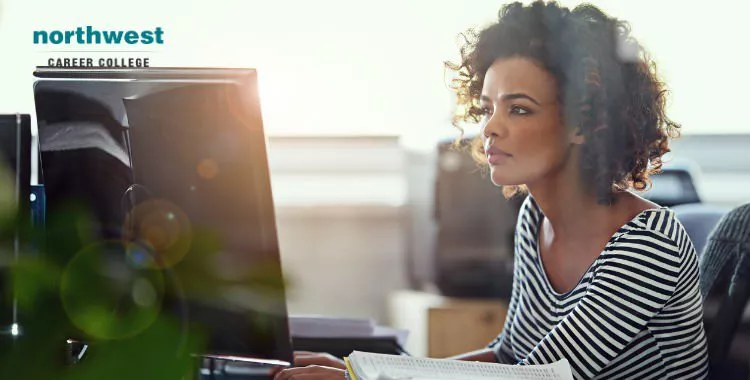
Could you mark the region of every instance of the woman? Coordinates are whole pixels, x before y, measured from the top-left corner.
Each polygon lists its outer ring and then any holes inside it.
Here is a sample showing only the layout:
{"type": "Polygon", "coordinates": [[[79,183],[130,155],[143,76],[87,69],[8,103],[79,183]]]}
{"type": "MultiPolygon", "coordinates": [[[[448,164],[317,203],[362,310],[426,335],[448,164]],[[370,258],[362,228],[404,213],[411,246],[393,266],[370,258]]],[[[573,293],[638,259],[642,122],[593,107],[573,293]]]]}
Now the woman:
{"type": "MultiPolygon", "coordinates": [[[[668,152],[668,139],[677,135],[679,126],[665,116],[665,90],[644,50],[630,35],[626,24],[587,4],[570,11],[554,3],[535,2],[529,6],[513,3],[501,9],[498,22],[471,37],[462,51],[462,63],[448,66],[459,73],[454,82],[459,104],[456,122],[481,122],[482,131],[476,153],[489,166],[492,182],[502,187],[507,197],[524,191],[529,193],[521,209],[516,230],[513,291],[503,331],[487,350],[463,355],[459,359],[529,365],[550,363],[567,358],[576,378],[682,379],[707,377],[707,353],[702,320],[702,306],[695,249],[673,213],[628,191],[645,189],[649,183],[648,175],[661,167],[661,157],[668,152]]],[[[279,374],[278,378],[331,379],[344,377],[340,363],[320,355],[300,354],[298,364],[317,364],[321,366],[290,369],[279,374]]]]}

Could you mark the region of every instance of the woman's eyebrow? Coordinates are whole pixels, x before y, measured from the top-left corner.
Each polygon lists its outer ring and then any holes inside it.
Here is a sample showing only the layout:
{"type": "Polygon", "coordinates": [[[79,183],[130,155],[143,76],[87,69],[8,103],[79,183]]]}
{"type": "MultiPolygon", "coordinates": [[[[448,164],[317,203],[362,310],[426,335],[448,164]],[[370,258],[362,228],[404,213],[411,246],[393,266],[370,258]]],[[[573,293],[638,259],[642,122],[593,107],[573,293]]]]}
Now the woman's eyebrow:
{"type": "MultiPolygon", "coordinates": [[[[526,99],[538,105],[542,105],[538,101],[529,95],[522,93],[508,93],[510,94],[505,94],[501,96],[501,100],[505,101],[509,100],[520,99],[526,99]]],[[[480,101],[488,102],[492,101],[490,97],[486,95],[480,95],[480,101]]]]}

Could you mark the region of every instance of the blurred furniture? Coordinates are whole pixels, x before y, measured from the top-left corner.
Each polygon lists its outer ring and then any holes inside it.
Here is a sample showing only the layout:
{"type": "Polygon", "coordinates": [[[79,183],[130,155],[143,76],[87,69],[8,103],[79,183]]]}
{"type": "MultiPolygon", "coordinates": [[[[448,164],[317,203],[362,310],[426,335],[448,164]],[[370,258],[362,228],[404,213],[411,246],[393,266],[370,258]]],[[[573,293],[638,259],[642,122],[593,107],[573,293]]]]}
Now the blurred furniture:
{"type": "Polygon", "coordinates": [[[509,298],[512,283],[513,241],[518,212],[524,196],[505,199],[500,188],[491,183],[489,176],[472,157],[468,148],[473,138],[468,136],[461,141],[461,149],[455,148],[453,139],[442,141],[438,146],[437,168],[435,182],[433,219],[437,228],[435,246],[435,282],[441,293],[449,297],[474,298],[509,298]]]}
{"type": "Polygon", "coordinates": [[[507,304],[499,300],[459,299],[446,299],[443,304],[428,309],[428,357],[443,358],[479,349],[484,347],[501,332],[507,311],[507,304]]]}
{"type": "Polygon", "coordinates": [[[684,227],[694,246],[699,256],[706,245],[709,235],[722,217],[729,211],[727,208],[703,203],[693,203],[689,204],[682,204],[671,207],[678,219],[684,227]]]}
{"type": "MultiPolygon", "coordinates": [[[[744,310],[750,297],[750,203],[732,209],[720,221],[709,237],[707,245],[700,257],[699,264],[701,276],[701,290],[704,300],[706,329],[712,378],[725,378],[729,373],[737,374],[738,368],[727,355],[734,339],[736,331],[742,320],[744,310]]],[[[740,364],[740,368],[747,373],[747,362],[740,364]]]]}
{"type": "Polygon", "coordinates": [[[678,219],[682,223],[699,256],[705,246],[709,235],[718,222],[729,210],[728,208],[702,202],[698,192],[696,183],[700,173],[699,167],[691,161],[684,159],[665,165],[662,172],[652,176],[652,188],[644,194],[644,197],[661,205],[669,207],[674,211],[678,219]]]}
{"type": "Polygon", "coordinates": [[[389,306],[391,317],[390,324],[396,328],[407,329],[411,332],[405,349],[414,356],[425,356],[441,358],[471,351],[485,347],[501,332],[507,311],[507,302],[495,299],[472,299],[444,297],[432,292],[401,291],[392,293],[389,299],[389,306]]]}
{"type": "Polygon", "coordinates": [[[682,159],[665,164],[661,172],[650,177],[652,181],[652,188],[643,194],[645,198],[663,206],[670,207],[683,204],[700,203],[701,199],[698,192],[696,184],[700,171],[698,167],[690,161],[682,159]]]}
{"type": "Polygon", "coordinates": [[[342,359],[353,351],[360,351],[395,355],[399,355],[405,352],[403,348],[399,345],[395,337],[357,337],[353,338],[333,337],[327,338],[313,337],[293,337],[292,342],[293,350],[298,351],[325,352],[342,359]]]}

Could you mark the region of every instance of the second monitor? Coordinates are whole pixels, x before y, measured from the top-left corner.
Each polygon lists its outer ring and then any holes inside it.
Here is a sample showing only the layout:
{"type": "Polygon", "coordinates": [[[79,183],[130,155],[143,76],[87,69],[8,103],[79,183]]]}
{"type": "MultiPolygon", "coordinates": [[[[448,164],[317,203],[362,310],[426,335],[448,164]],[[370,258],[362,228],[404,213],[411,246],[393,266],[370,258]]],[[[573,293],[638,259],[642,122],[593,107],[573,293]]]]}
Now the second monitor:
{"type": "MultiPolygon", "coordinates": [[[[262,119],[255,70],[187,69],[154,69],[113,71],[39,69],[35,91],[43,180],[47,195],[49,236],[62,236],[71,231],[63,219],[76,210],[87,217],[86,232],[70,249],[54,252],[66,265],[74,267],[87,247],[100,247],[97,254],[107,258],[109,265],[137,273],[154,269],[164,274],[164,292],[160,312],[205,335],[206,346],[196,354],[268,359],[291,363],[292,353],[288,328],[284,282],[282,276],[262,119]]],[[[138,300],[129,300],[115,320],[133,324],[139,311],[138,300]]],[[[83,335],[91,335],[83,315],[76,325],[83,335]]],[[[131,283],[123,282],[113,288],[138,286],[133,274],[131,283]]],[[[150,286],[158,292],[161,285],[156,280],[150,286]]],[[[72,304],[82,305],[72,293],[72,304]]]]}

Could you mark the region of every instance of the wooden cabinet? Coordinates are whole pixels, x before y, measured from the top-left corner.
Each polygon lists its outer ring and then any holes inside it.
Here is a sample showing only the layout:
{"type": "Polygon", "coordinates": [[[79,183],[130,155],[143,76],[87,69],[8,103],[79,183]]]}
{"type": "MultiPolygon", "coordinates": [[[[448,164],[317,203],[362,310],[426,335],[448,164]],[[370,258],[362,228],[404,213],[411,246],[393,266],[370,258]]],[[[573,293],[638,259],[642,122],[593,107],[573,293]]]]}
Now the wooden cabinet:
{"type": "Polygon", "coordinates": [[[498,300],[460,300],[446,299],[443,305],[428,308],[428,356],[439,358],[447,357],[483,348],[489,343],[501,332],[505,319],[507,308],[506,303],[498,300]]]}
{"type": "Polygon", "coordinates": [[[389,321],[394,327],[406,329],[411,332],[405,349],[416,356],[426,356],[440,358],[451,356],[483,348],[501,332],[507,311],[507,301],[491,299],[455,299],[444,297],[434,293],[413,291],[399,291],[391,294],[389,298],[389,321]]]}

